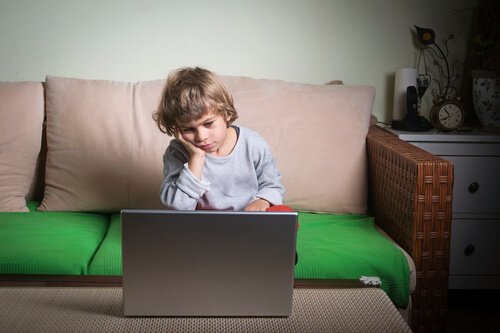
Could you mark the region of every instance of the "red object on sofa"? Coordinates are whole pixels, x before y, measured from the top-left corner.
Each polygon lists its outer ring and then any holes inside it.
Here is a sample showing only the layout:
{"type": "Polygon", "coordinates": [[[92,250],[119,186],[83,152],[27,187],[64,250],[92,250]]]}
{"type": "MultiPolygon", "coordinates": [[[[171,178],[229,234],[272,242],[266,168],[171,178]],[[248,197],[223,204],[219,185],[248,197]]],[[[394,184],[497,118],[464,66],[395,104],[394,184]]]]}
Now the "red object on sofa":
{"type": "Polygon", "coordinates": [[[270,207],[265,211],[276,211],[289,212],[293,212],[293,209],[285,205],[275,205],[270,207]]]}
{"type": "MultiPolygon", "coordinates": [[[[293,209],[285,205],[275,205],[270,207],[265,211],[272,212],[293,212],[293,209]]],[[[297,229],[299,228],[299,224],[297,224],[297,229]]]]}

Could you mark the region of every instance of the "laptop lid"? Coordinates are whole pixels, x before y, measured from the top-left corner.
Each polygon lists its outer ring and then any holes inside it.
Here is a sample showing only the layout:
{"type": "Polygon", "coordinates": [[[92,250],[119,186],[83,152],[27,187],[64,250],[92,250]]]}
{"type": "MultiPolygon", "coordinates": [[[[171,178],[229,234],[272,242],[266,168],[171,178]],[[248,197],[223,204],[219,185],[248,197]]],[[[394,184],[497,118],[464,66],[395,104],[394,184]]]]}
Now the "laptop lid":
{"type": "Polygon", "coordinates": [[[122,210],[123,299],[125,316],[290,316],[292,309],[297,216],[297,212],[249,212],[203,211],[135,210],[122,210]]]}

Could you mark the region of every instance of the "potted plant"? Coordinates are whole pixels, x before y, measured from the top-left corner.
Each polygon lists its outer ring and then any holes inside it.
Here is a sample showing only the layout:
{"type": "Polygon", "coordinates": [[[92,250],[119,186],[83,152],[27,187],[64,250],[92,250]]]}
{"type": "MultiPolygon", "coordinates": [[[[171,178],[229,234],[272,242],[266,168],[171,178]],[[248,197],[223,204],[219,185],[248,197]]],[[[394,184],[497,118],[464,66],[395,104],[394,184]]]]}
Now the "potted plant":
{"type": "Polygon", "coordinates": [[[500,0],[478,0],[477,6],[475,7],[476,13],[471,33],[471,40],[469,56],[469,62],[471,67],[472,89],[472,104],[476,115],[483,127],[500,129],[500,17],[500,0]]]}
{"type": "Polygon", "coordinates": [[[500,69],[500,0],[478,0],[478,4],[476,8],[475,22],[472,28],[471,54],[471,59],[475,75],[484,76],[498,76],[500,69]]]}

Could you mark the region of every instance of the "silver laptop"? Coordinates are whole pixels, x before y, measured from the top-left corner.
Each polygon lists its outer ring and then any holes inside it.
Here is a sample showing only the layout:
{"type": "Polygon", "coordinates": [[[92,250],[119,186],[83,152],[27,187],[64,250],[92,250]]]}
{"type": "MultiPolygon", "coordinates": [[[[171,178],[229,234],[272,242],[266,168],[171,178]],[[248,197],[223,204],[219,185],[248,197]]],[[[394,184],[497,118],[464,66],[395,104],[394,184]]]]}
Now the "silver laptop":
{"type": "Polygon", "coordinates": [[[123,294],[124,316],[290,316],[292,309],[297,217],[297,212],[243,212],[143,210],[123,210],[121,214],[122,222],[123,294]]]}

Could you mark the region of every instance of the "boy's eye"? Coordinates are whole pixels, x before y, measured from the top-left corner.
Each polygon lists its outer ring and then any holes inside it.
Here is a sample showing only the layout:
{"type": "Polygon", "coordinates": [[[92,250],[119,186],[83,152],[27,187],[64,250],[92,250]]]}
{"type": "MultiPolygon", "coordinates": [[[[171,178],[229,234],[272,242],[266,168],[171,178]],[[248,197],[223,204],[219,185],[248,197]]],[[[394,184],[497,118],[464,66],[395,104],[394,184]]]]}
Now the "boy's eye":
{"type": "Polygon", "coordinates": [[[181,129],[181,132],[186,133],[191,132],[194,130],[191,128],[183,128],[185,129],[181,129]]]}
{"type": "Polygon", "coordinates": [[[205,123],[206,128],[207,127],[211,127],[214,123],[214,121],[210,121],[210,122],[205,123]]]}

